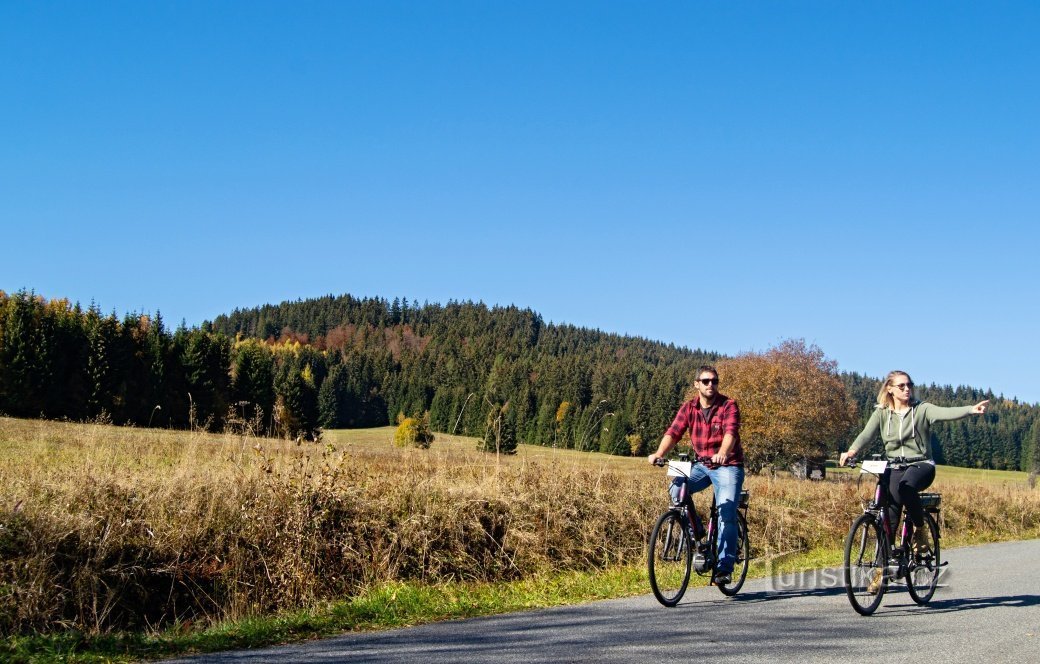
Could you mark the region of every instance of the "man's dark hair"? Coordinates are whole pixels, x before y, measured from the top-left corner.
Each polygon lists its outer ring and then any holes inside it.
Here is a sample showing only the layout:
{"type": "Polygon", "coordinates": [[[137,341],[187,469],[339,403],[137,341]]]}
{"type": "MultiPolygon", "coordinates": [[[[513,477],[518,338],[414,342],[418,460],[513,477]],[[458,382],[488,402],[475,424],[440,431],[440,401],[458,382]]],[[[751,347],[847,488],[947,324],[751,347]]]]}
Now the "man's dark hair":
{"type": "Polygon", "coordinates": [[[695,380],[699,379],[702,373],[709,372],[713,374],[717,379],[719,376],[719,374],[715,367],[711,365],[701,365],[696,371],[694,375],[695,380]]]}

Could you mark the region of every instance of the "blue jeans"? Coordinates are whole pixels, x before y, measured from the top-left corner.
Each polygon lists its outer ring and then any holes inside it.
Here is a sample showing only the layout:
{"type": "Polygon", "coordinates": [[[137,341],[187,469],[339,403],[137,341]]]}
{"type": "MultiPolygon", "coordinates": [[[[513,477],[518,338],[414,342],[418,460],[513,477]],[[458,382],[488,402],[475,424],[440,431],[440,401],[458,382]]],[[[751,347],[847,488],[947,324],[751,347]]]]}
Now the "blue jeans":
{"type": "Polygon", "coordinates": [[[718,559],[716,570],[720,573],[730,573],[733,569],[738,543],[737,517],[738,499],[744,480],[744,470],[742,466],[723,466],[712,469],[701,463],[695,463],[689,479],[680,477],[674,479],[669,491],[674,502],[678,501],[681,487],[685,482],[687,495],[692,499],[692,495],[714,485],[716,502],[719,510],[718,559]]]}

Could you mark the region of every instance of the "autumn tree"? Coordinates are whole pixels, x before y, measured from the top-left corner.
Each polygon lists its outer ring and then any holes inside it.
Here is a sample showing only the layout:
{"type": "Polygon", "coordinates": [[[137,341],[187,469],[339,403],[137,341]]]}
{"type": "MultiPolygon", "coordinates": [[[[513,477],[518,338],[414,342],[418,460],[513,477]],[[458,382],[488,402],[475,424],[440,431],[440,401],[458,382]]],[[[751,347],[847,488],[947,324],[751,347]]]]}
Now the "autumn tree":
{"type": "Polygon", "coordinates": [[[737,401],[741,412],[741,438],[747,467],[754,473],[767,466],[786,466],[795,460],[823,456],[827,451],[848,445],[848,438],[856,423],[856,407],[847,394],[844,384],[836,372],[836,362],[826,359],[821,349],[802,340],[787,340],[763,353],[747,353],[718,362],[723,393],[737,401]]]}
{"type": "Polygon", "coordinates": [[[414,447],[422,449],[428,449],[433,442],[434,436],[429,427],[429,417],[428,413],[422,416],[399,417],[399,422],[394,437],[394,444],[399,447],[414,447]]]}

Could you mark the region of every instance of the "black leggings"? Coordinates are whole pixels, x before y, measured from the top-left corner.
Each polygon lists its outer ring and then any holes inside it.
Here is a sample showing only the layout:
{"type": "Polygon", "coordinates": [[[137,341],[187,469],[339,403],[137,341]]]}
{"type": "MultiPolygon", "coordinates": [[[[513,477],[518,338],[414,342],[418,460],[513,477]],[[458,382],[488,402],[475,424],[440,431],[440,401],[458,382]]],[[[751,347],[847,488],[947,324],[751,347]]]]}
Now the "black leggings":
{"type": "Polygon", "coordinates": [[[924,510],[918,493],[931,486],[935,476],[935,466],[926,462],[918,462],[909,465],[905,468],[893,469],[890,476],[889,491],[891,504],[889,514],[891,525],[896,528],[900,507],[904,507],[915,528],[921,528],[924,524],[924,510]]]}

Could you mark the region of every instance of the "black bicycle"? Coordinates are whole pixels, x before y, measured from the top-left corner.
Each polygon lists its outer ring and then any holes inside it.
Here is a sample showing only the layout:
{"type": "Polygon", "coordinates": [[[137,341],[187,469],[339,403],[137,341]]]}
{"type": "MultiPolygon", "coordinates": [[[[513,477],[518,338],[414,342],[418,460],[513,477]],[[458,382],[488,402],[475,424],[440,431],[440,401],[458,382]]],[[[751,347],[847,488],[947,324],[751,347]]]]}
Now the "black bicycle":
{"type": "Polygon", "coordinates": [[[855,610],[863,616],[871,615],[879,606],[890,582],[903,577],[912,600],[919,605],[926,604],[935,593],[942,565],[940,554],[940,532],[938,521],[941,505],[941,493],[919,493],[920,498],[925,509],[925,527],[928,535],[926,546],[909,543],[911,526],[908,516],[904,514],[898,547],[893,543],[896,530],[888,515],[889,497],[887,488],[892,470],[905,467],[910,464],[896,460],[886,461],[875,455],[872,459],[860,462],[861,473],[869,473],[878,477],[872,501],[864,501],[864,512],[853,522],[845,543],[844,556],[844,584],[850,602],[855,610]]]}
{"type": "MultiPolygon", "coordinates": [[[[671,505],[658,519],[650,534],[647,559],[650,584],[656,599],[665,606],[673,607],[680,601],[688,586],[692,570],[702,576],[710,574],[709,584],[716,585],[723,594],[731,597],[739,591],[745,580],[748,568],[750,551],[746,519],[749,497],[747,489],[741,491],[737,516],[737,549],[733,572],[728,583],[718,583],[714,566],[717,559],[718,508],[713,495],[708,525],[706,530],[683,483],[678,502],[671,505]]],[[[668,465],[670,474],[688,478],[693,465],[682,454],[679,461],[666,462],[663,458],[655,463],[659,466],[668,465]]]]}

